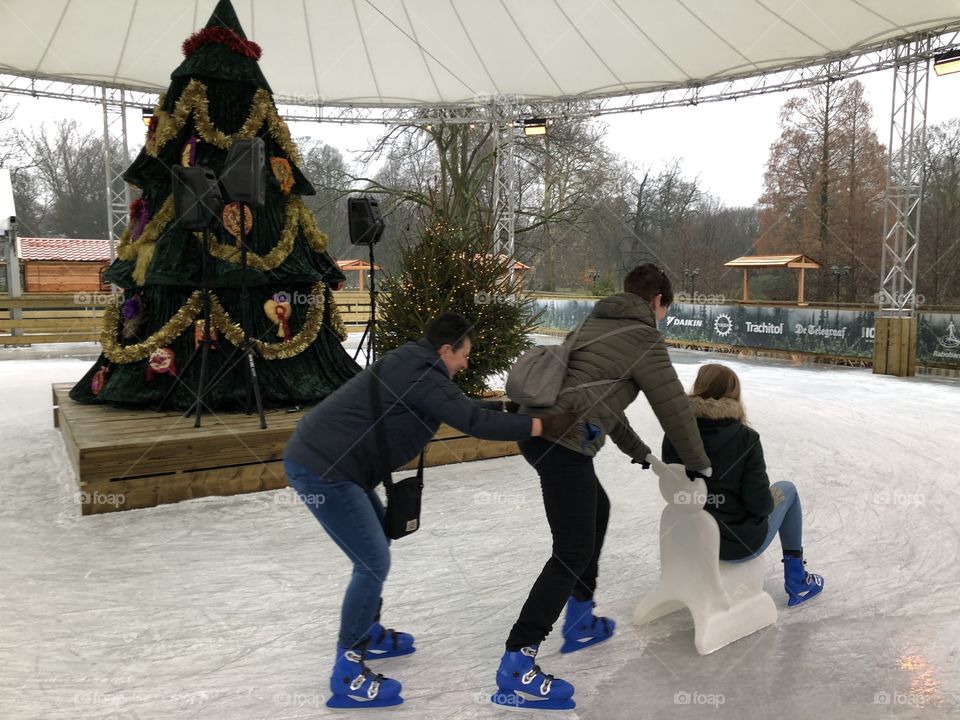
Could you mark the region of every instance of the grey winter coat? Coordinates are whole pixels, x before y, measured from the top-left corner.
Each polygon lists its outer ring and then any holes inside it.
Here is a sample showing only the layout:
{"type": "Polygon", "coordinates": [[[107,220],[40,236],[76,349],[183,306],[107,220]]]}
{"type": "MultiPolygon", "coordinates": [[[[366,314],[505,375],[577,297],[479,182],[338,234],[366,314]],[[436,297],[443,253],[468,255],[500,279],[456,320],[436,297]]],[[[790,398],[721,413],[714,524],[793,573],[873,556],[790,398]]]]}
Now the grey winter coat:
{"type": "Polygon", "coordinates": [[[423,339],[404,345],[384,355],[379,364],[381,406],[389,448],[378,447],[373,427],[374,415],[369,384],[375,380],[369,368],[356,375],[310,411],[299,423],[285,450],[285,457],[319,475],[352,481],[368,489],[382,482],[384,468],[394,470],[415,458],[433,437],[442,422],[470,435],[489,440],[521,440],[531,437],[532,422],[529,417],[495,411],[466,397],[448,375],[445,365],[429,342],[423,339]]]}
{"type": "Polygon", "coordinates": [[[687,468],[693,470],[706,469],[710,464],[702,444],[688,398],[675,372],[649,302],[632,293],[624,292],[599,300],[581,329],[576,345],[580,346],[614,329],[631,325],[633,329],[599,340],[571,353],[563,388],[555,406],[544,413],[540,409],[524,408],[529,414],[550,414],[565,411],[574,411],[602,430],[602,435],[591,442],[579,443],[571,439],[556,440],[560,445],[592,457],[600,450],[608,434],[622,452],[639,462],[652,452],[631,427],[623,411],[643,391],[667,436],[673,443],[687,468]],[[577,385],[606,379],[617,380],[617,383],[581,388],[577,385]]]}

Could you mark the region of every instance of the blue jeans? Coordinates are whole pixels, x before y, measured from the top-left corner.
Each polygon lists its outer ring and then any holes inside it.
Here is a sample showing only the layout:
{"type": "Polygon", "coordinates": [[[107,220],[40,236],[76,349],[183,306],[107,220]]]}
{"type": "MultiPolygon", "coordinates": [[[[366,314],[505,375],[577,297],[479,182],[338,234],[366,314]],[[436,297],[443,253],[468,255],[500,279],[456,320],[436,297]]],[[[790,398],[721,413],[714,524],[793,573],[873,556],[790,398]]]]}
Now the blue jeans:
{"type": "Polygon", "coordinates": [[[338,645],[344,648],[353,648],[368,638],[371,628],[378,618],[381,594],[390,566],[389,542],[383,528],[384,506],[374,490],[367,491],[352,481],[318,475],[291,460],[284,459],[284,468],[290,485],[320,523],[325,531],[353,563],[353,572],[343,600],[338,645]]]}
{"type": "Polygon", "coordinates": [[[728,562],[745,562],[760,556],[772,542],[779,533],[781,549],[798,551],[802,550],[802,511],[799,497],[796,488],[792,482],[786,481],[781,481],[773,484],[770,489],[774,497],[775,506],[768,519],[768,530],[765,540],[759,549],[749,556],[728,562]]]}

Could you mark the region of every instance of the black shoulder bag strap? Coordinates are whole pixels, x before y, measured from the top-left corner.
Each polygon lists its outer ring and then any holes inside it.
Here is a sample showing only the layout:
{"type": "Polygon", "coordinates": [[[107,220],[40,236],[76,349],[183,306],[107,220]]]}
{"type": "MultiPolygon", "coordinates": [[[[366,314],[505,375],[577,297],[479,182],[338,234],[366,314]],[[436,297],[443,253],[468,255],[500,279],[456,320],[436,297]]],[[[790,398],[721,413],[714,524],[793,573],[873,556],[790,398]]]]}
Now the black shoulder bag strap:
{"type": "MultiPolygon", "coordinates": [[[[385,486],[392,484],[390,468],[384,468],[380,458],[384,455],[389,458],[388,441],[383,421],[383,417],[381,396],[379,389],[380,381],[378,373],[382,360],[378,360],[370,368],[372,375],[370,390],[371,404],[376,444],[378,451],[376,472],[382,477],[385,486]]],[[[422,481],[424,466],[424,453],[420,452],[417,474],[422,481]]]]}

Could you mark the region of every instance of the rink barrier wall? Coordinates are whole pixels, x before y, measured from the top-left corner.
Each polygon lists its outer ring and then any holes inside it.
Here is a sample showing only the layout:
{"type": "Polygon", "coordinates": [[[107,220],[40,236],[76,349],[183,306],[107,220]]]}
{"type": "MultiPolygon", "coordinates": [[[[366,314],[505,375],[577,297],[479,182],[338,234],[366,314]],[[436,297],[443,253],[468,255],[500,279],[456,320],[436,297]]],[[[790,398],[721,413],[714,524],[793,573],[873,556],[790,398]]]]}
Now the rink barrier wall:
{"type": "MultiPolygon", "coordinates": [[[[814,362],[873,368],[874,307],[859,305],[814,305],[799,307],[785,303],[762,304],[751,302],[721,305],[674,303],[662,327],[668,344],[677,347],[748,356],[785,358],[800,362],[814,362]],[[747,320],[758,326],[778,325],[791,317],[794,329],[797,324],[824,330],[848,327],[846,339],[807,334],[800,342],[782,342],[783,333],[771,334],[736,332],[736,325],[747,320]],[[715,322],[720,314],[728,314],[734,326],[729,337],[717,337],[715,322]],[[676,323],[698,319],[704,321],[699,327],[676,323]]],[[[111,293],[84,293],[72,294],[30,294],[15,298],[0,293],[0,345],[27,345],[53,343],[99,342],[102,313],[111,293]]],[[[947,345],[957,342],[960,308],[928,309],[918,315],[916,358],[918,374],[952,377],[960,376],[960,347],[947,345]]],[[[535,300],[537,309],[546,309],[539,333],[562,336],[588,314],[599,297],[538,294],[535,300]]],[[[369,317],[369,293],[346,290],[333,293],[347,329],[363,327],[369,317]]]]}
{"type": "MultiPolygon", "coordinates": [[[[748,356],[788,358],[798,362],[817,362],[874,368],[875,340],[886,344],[890,339],[884,333],[885,324],[877,322],[875,306],[805,305],[742,303],[691,303],[675,302],[660,327],[668,344],[677,347],[748,356]]],[[[917,314],[915,344],[899,349],[917,361],[918,371],[928,375],[935,368],[938,375],[957,376],[960,364],[960,310],[948,308],[935,310],[931,308],[917,314]]],[[[542,311],[540,332],[564,335],[590,313],[597,298],[538,297],[534,304],[534,311],[542,311]]]]}
{"type": "MultiPolygon", "coordinates": [[[[193,418],[185,418],[181,412],[156,412],[145,410],[125,410],[99,405],[80,404],[69,399],[70,382],[52,385],[53,425],[60,430],[77,482],[77,502],[83,515],[151,507],[206,496],[218,496],[287,488],[282,462],[283,449],[305,409],[297,412],[276,411],[267,413],[267,429],[260,429],[257,416],[234,413],[204,416],[201,428],[193,428],[193,418]]],[[[443,424],[425,450],[425,463],[427,467],[516,455],[519,451],[516,442],[479,440],[443,424]]],[[[274,500],[279,503],[296,499],[285,495],[274,500]]],[[[399,470],[415,469],[413,461],[399,470]]]]}

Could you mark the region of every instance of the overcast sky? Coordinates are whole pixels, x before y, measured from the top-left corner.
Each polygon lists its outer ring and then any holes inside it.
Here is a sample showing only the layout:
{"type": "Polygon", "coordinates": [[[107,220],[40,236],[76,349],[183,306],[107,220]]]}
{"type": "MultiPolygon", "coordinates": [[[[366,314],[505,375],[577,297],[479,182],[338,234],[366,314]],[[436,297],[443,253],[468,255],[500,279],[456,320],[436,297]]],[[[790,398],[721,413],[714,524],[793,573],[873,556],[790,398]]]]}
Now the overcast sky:
{"type": "MultiPolygon", "coordinates": [[[[790,96],[786,93],[772,93],[768,95],[729,101],[704,103],[694,107],[671,108],[609,116],[603,120],[608,126],[607,143],[610,148],[640,169],[650,168],[655,172],[674,159],[679,159],[685,175],[699,178],[702,188],[729,206],[754,205],[762,192],[763,174],[771,145],[778,136],[779,109],[790,96]]],[[[22,128],[45,122],[51,123],[62,117],[72,117],[91,129],[102,129],[102,113],[97,105],[6,95],[4,103],[18,105],[13,123],[22,128]]],[[[294,137],[312,136],[336,147],[350,160],[383,130],[382,126],[303,123],[293,123],[290,128],[294,137]]],[[[960,116],[960,74],[938,77],[931,72],[929,81],[928,124],[937,124],[960,116]]],[[[885,71],[860,77],[874,112],[874,126],[882,143],[887,146],[889,139],[893,72],[885,71]]],[[[143,128],[137,112],[130,115],[130,151],[135,154],[142,144],[143,128]]]]}

